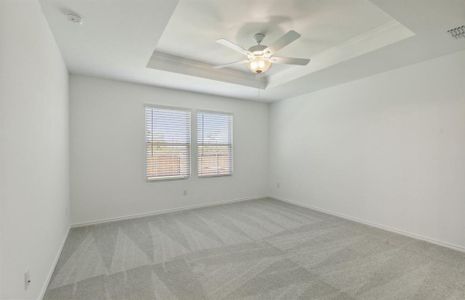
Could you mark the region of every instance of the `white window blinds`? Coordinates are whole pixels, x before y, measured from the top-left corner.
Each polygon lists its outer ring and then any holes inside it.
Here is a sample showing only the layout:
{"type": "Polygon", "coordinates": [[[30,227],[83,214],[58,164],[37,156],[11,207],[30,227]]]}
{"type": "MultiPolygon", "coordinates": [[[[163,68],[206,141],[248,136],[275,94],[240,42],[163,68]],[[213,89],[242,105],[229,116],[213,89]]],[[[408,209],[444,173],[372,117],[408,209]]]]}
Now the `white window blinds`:
{"type": "Polygon", "coordinates": [[[180,109],[151,106],[145,106],[146,146],[146,176],[148,180],[163,179],[175,179],[190,177],[190,161],[191,139],[191,115],[190,111],[180,109]]]}
{"type": "Polygon", "coordinates": [[[232,142],[233,118],[231,114],[211,112],[197,112],[197,132],[198,176],[202,177],[211,176],[216,176],[231,175],[233,168],[233,147],[232,142]]]}

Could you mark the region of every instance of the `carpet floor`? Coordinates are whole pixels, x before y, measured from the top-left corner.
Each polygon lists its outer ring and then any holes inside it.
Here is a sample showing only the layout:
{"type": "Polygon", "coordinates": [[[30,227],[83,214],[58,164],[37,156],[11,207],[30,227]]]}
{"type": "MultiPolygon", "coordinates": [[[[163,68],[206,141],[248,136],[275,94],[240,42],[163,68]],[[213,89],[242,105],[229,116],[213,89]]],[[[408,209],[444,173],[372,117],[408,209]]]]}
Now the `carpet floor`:
{"type": "Polygon", "coordinates": [[[271,199],[256,200],[129,220],[77,228],[71,230],[45,296],[45,300],[62,299],[229,299],[459,299],[465,299],[465,254],[438,246],[271,199]]]}

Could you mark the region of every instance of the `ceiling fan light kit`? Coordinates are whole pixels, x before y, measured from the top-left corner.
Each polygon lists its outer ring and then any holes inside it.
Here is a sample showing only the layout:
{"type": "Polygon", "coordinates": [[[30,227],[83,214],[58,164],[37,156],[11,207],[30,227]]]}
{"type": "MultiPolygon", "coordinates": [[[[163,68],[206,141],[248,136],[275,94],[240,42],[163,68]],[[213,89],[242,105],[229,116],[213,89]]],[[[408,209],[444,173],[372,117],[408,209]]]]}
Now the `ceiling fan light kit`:
{"type": "Polygon", "coordinates": [[[240,64],[247,63],[249,68],[252,73],[259,74],[263,73],[269,70],[273,63],[297,65],[307,65],[311,59],[279,57],[273,55],[274,54],[300,37],[300,34],[292,30],[291,30],[276,41],[270,46],[263,45],[261,44],[265,37],[264,33],[258,33],[254,35],[254,38],[257,43],[257,45],[251,47],[247,50],[236,44],[225,39],[220,39],[216,41],[218,43],[247,56],[247,60],[243,60],[227,64],[215,66],[215,68],[222,68],[240,64]]]}
{"type": "Polygon", "coordinates": [[[266,72],[271,66],[271,64],[272,64],[270,60],[265,58],[265,57],[256,56],[252,58],[251,58],[249,62],[249,68],[253,73],[258,74],[266,72]]]}

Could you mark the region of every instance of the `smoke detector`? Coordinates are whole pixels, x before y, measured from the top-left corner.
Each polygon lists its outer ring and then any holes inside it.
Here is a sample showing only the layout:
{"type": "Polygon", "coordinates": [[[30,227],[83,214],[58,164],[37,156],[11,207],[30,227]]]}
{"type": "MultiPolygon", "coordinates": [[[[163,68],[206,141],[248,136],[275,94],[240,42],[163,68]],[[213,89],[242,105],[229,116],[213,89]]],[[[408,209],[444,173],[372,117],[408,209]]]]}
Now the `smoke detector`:
{"type": "Polygon", "coordinates": [[[82,17],[79,15],[73,12],[68,12],[67,14],[66,12],[67,19],[71,22],[78,24],[82,24],[83,22],[82,17]]]}
{"type": "Polygon", "coordinates": [[[464,25],[454,28],[448,30],[447,32],[451,34],[452,37],[457,39],[460,38],[465,38],[465,25],[464,25]]]}

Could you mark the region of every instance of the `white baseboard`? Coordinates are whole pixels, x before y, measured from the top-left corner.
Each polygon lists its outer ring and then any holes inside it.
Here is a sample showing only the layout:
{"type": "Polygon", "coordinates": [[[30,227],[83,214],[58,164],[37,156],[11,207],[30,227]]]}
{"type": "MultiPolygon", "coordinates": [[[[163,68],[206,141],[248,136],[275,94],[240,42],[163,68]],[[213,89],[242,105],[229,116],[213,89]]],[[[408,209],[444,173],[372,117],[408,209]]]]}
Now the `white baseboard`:
{"type": "Polygon", "coordinates": [[[221,205],[232,203],[247,201],[251,200],[267,198],[266,195],[262,197],[258,197],[237,199],[225,201],[220,201],[200,204],[181,207],[159,210],[143,213],[134,214],[116,217],[111,218],[107,218],[89,221],[75,223],[71,225],[71,228],[74,228],[99,224],[107,223],[112,222],[123,220],[127,220],[140,218],[145,217],[171,213],[183,211],[192,209],[201,208],[211,207],[221,205]]]}
{"type": "Polygon", "coordinates": [[[51,280],[54,271],[60,257],[70,230],[70,227],[68,227],[67,231],[58,251],[55,257],[48,274],[46,279],[43,285],[39,295],[37,299],[42,300],[44,297],[48,286],[51,280]]]}
{"type": "Polygon", "coordinates": [[[435,239],[422,235],[414,233],[393,227],[390,226],[372,222],[356,217],[351,216],[337,212],[310,205],[305,205],[295,201],[270,196],[269,198],[284,202],[323,213],[334,216],[366,225],[402,235],[415,239],[420,240],[434,244],[440,246],[448,248],[465,253],[465,247],[451,243],[435,239]]]}

